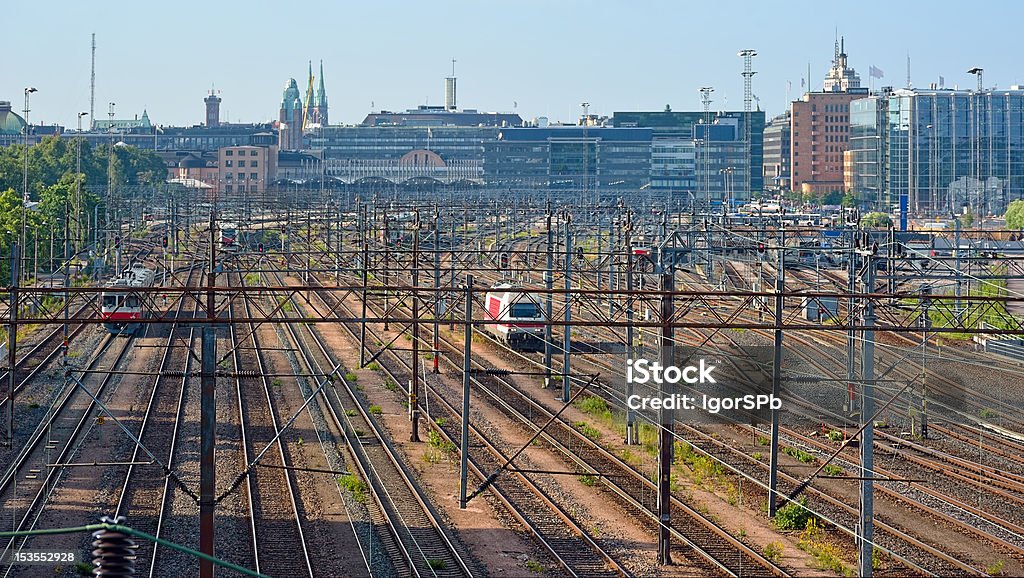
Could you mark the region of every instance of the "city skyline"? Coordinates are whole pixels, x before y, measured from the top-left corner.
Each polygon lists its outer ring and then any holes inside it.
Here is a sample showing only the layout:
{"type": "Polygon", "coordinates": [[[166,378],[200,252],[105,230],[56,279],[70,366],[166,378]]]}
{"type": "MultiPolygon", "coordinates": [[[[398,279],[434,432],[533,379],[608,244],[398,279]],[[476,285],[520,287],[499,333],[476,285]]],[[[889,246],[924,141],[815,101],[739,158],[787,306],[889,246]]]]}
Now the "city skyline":
{"type": "Polygon", "coordinates": [[[925,13],[915,6],[861,3],[856,10],[827,14],[802,2],[780,5],[682,5],[652,1],[638,7],[615,2],[503,3],[480,7],[468,1],[446,1],[428,13],[400,1],[367,6],[317,6],[282,19],[272,3],[209,5],[187,0],[166,11],[122,2],[107,3],[104,11],[89,5],[70,5],[55,12],[37,4],[19,3],[7,8],[14,21],[34,23],[33,27],[13,27],[0,42],[6,54],[28,54],[27,58],[8,58],[0,93],[20,114],[24,86],[36,87],[29,120],[75,128],[77,112],[89,109],[90,35],[97,33],[96,117],[106,119],[109,102],[115,102],[115,118],[131,118],[146,111],[156,125],[199,125],[204,119],[202,98],[214,87],[223,99],[220,116],[226,122],[267,122],[276,118],[282,90],[290,77],[303,82],[308,61],[323,62],[334,123],[358,123],[369,111],[399,110],[443,102],[443,83],[455,60],[459,107],[517,113],[525,119],[543,116],[570,122],[582,113],[580,102],[590,102],[590,113],[609,116],[617,110],[699,110],[699,86],[714,86],[712,110],[743,110],[741,48],[755,48],[753,91],[769,117],[785,111],[787,89],[791,101],[808,89],[819,90],[832,59],[835,35],[844,36],[851,63],[867,86],[906,86],[906,59],[911,55],[913,86],[926,87],[943,75],[947,87],[971,88],[975,80],[966,70],[977,65],[985,69],[985,85],[1006,88],[1024,78],[1004,45],[1021,8],[1012,4],[1000,5],[1005,17],[987,24],[984,35],[968,44],[945,41],[933,31],[958,30],[963,15],[935,4],[925,13]],[[870,66],[884,71],[884,79],[870,78],[870,66]]]}

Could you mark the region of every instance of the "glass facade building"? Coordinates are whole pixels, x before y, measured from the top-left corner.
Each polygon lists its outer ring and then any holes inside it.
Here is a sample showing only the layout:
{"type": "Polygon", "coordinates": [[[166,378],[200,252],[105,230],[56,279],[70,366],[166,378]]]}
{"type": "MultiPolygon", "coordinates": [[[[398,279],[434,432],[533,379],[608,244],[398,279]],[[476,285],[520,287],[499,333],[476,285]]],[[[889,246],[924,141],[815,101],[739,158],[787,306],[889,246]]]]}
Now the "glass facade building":
{"type": "Polygon", "coordinates": [[[704,204],[717,204],[726,199],[733,203],[744,202],[764,189],[763,162],[765,116],[763,111],[750,112],[726,111],[715,113],[664,110],[656,112],[615,112],[612,123],[619,128],[650,128],[652,132],[650,189],[690,196],[704,204]]]}
{"type": "Polygon", "coordinates": [[[912,212],[925,215],[940,215],[960,212],[966,206],[979,215],[1002,214],[1009,202],[1024,197],[1024,90],[1015,89],[970,91],[944,89],[900,90],[855,102],[851,110],[853,129],[851,140],[854,146],[853,181],[857,194],[880,209],[889,208],[906,194],[912,212]]]}
{"type": "Polygon", "coordinates": [[[606,127],[574,126],[503,128],[494,140],[484,144],[484,173],[487,184],[521,188],[546,188],[596,191],[620,189],[636,189],[647,186],[651,178],[651,129],[626,129],[606,127]]]}

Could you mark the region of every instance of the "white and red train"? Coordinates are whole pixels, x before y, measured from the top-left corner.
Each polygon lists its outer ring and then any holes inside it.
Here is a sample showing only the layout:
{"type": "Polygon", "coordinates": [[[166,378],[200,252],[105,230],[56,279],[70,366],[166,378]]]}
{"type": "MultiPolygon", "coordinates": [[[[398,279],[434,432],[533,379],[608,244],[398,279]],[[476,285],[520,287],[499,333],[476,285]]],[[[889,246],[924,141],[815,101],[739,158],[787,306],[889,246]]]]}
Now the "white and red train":
{"type": "Polygon", "coordinates": [[[230,252],[236,252],[240,250],[237,226],[232,223],[225,223],[221,225],[220,232],[220,244],[222,250],[230,252]]]}
{"type": "Polygon", "coordinates": [[[545,320],[540,305],[528,294],[518,289],[523,288],[507,283],[502,283],[492,287],[486,295],[484,315],[488,321],[497,321],[497,323],[485,323],[486,330],[502,343],[514,349],[526,351],[541,351],[544,347],[544,326],[545,320]]]}
{"type": "MultiPolygon", "coordinates": [[[[136,321],[142,318],[144,313],[144,295],[139,293],[116,291],[104,291],[101,296],[101,314],[104,328],[109,332],[115,334],[134,334],[140,326],[136,321]]],[[[152,286],[155,276],[155,271],[141,264],[133,264],[125,269],[120,276],[108,282],[106,287],[113,288],[140,288],[152,286]]]]}

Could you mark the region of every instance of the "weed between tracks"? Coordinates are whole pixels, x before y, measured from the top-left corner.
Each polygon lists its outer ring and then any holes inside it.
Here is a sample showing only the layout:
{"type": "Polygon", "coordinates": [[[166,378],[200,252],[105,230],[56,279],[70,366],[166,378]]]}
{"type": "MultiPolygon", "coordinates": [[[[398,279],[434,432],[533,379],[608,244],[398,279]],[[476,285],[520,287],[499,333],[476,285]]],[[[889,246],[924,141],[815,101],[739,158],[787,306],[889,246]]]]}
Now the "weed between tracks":
{"type": "MultiPolygon", "coordinates": [[[[815,519],[809,519],[798,543],[799,548],[814,556],[818,569],[832,571],[843,576],[853,576],[853,569],[846,564],[842,557],[842,550],[836,545],[828,541],[824,529],[815,519]]],[[[874,554],[872,562],[873,568],[878,562],[874,554]]]]}
{"type": "Polygon", "coordinates": [[[803,463],[810,463],[816,460],[814,456],[800,449],[791,447],[783,447],[782,452],[795,458],[803,463]]]}
{"type": "Polygon", "coordinates": [[[773,523],[777,529],[785,531],[798,530],[805,530],[811,522],[817,523],[815,517],[806,507],[806,498],[802,497],[796,502],[790,502],[781,508],[777,510],[773,523]]]}
{"type": "Polygon", "coordinates": [[[366,499],[366,492],[367,488],[364,482],[354,475],[350,474],[346,474],[339,477],[337,481],[340,486],[350,492],[355,500],[361,503],[365,503],[366,499]]]}
{"type": "Polygon", "coordinates": [[[538,562],[534,560],[528,560],[525,565],[527,569],[533,572],[538,573],[543,573],[545,570],[544,566],[538,562]]]}
{"type": "Polygon", "coordinates": [[[773,562],[778,562],[781,558],[785,546],[780,541],[773,541],[766,545],[763,550],[764,557],[773,562]]]}
{"type": "Polygon", "coordinates": [[[443,460],[454,463],[456,459],[457,448],[452,442],[445,440],[443,436],[434,429],[430,429],[428,432],[427,448],[423,456],[424,461],[431,464],[435,464],[439,463],[443,460]]]}

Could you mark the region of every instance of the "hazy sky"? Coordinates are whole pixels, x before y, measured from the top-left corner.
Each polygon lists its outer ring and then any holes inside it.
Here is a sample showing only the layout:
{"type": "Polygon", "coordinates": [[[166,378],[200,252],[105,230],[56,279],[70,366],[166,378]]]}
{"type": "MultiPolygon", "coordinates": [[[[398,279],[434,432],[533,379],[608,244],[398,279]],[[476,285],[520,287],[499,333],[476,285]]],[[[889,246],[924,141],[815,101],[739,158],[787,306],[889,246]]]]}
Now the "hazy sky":
{"type": "Polygon", "coordinates": [[[104,2],[6,0],[3,4],[3,33],[0,38],[0,100],[10,100],[19,112],[23,107],[23,88],[34,85],[31,120],[75,126],[77,112],[89,110],[90,33],[97,33],[96,115],[105,120],[109,102],[115,102],[118,119],[148,111],[155,124],[190,125],[203,122],[203,98],[213,85],[222,93],[222,120],[249,122],[276,119],[285,81],[294,76],[304,92],[308,60],[323,60],[332,122],[356,123],[372,108],[398,110],[443,102],[443,79],[457,58],[458,106],[570,121],[581,113],[580,102],[589,101],[591,113],[611,115],[616,110],[700,109],[698,87],[715,87],[713,109],[743,109],[740,49],[756,48],[754,91],[769,116],[784,111],[788,80],[796,99],[810,63],[812,86],[818,89],[832,58],[835,32],[845,36],[850,62],[867,86],[869,64],[882,68],[886,77],[874,85],[905,86],[908,50],[914,86],[925,86],[944,75],[947,86],[972,87],[976,80],[964,71],[976,65],[985,68],[985,85],[1007,87],[1024,79],[1019,47],[1019,27],[1024,11],[1021,2],[795,1],[789,2],[520,0],[504,2],[441,0],[414,2],[180,0],[104,2]]]}

